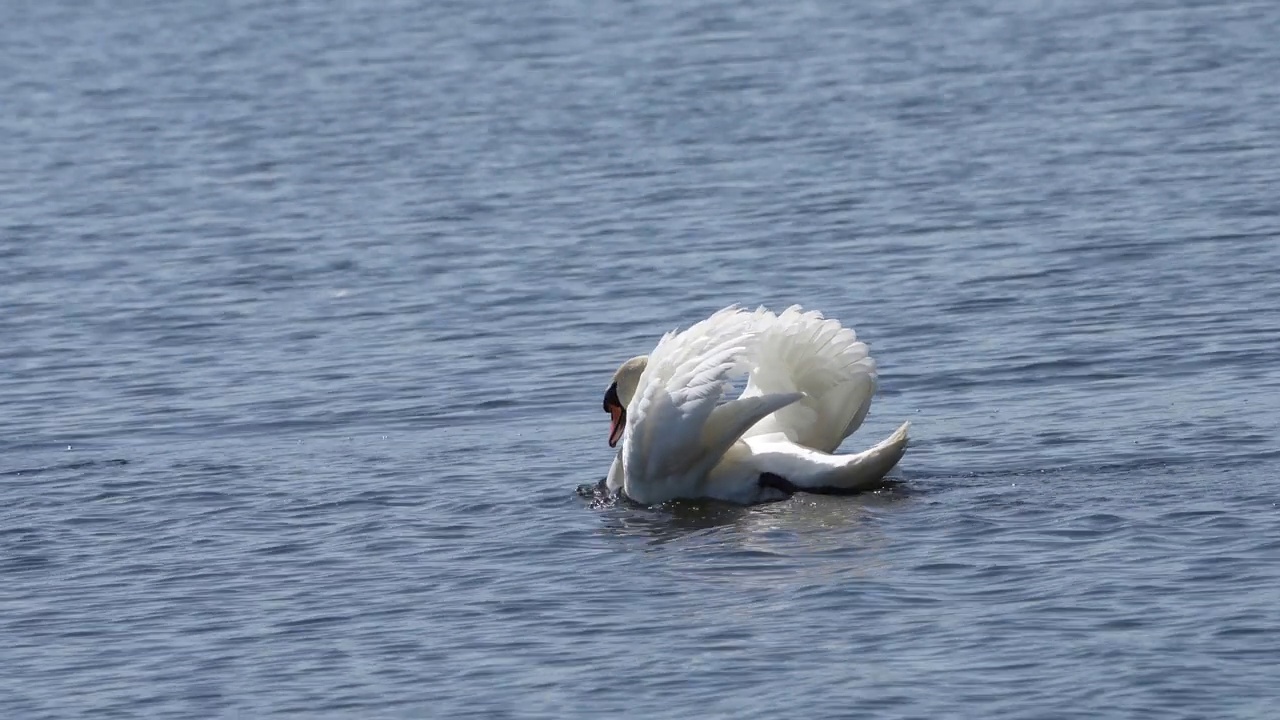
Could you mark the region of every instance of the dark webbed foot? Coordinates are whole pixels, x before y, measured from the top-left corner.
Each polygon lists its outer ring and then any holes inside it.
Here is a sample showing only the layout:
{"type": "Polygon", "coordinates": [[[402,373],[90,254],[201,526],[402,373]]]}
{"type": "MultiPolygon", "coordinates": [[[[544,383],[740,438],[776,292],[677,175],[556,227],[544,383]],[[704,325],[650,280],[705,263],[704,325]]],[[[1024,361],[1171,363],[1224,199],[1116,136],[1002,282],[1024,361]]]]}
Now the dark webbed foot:
{"type": "Polygon", "coordinates": [[[758,483],[761,488],[769,488],[781,491],[789,496],[801,490],[800,488],[783,477],[773,473],[765,472],[759,476],[758,483]]]}
{"type": "Polygon", "coordinates": [[[844,496],[860,494],[864,492],[891,488],[901,484],[901,481],[884,478],[874,485],[855,488],[825,487],[804,487],[796,485],[785,478],[773,473],[765,472],[760,475],[758,481],[759,487],[776,489],[790,496],[798,492],[804,492],[812,494],[844,496]]]}

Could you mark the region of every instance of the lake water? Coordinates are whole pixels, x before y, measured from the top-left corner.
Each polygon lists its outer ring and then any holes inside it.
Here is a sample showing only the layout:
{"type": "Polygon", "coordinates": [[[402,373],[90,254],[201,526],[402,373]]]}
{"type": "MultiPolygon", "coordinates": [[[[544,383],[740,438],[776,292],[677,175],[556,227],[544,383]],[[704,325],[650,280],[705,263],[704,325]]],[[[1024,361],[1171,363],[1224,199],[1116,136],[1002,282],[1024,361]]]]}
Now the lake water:
{"type": "Polygon", "coordinates": [[[1070,1],[553,2],[64,2],[7,2],[0,11],[0,712],[5,718],[1208,718],[1272,718],[1280,699],[1280,6],[1273,2],[1070,1]],[[881,365],[881,395],[847,449],[867,447],[908,418],[914,434],[895,489],[852,498],[803,496],[763,507],[631,507],[577,492],[604,476],[611,458],[601,397],[613,368],[661,336],[732,302],[816,308],[855,327],[881,365]]]}

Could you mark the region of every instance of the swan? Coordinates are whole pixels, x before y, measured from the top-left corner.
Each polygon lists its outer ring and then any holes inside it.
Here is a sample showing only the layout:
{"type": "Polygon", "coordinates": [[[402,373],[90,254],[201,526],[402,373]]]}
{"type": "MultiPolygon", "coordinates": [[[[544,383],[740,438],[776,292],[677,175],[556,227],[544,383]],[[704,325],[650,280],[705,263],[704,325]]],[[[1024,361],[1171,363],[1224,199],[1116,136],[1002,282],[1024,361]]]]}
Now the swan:
{"type": "Polygon", "coordinates": [[[859,428],[869,409],[876,387],[876,365],[851,328],[795,305],[778,314],[763,308],[751,312],[732,305],[680,332],[667,332],[649,355],[630,358],[617,369],[605,393],[603,407],[611,416],[608,445],[618,449],[605,482],[609,490],[643,504],[656,504],[679,498],[711,498],[745,505],[784,499],[797,491],[827,493],[874,489],[905,453],[909,423],[903,423],[894,433],[868,450],[855,454],[833,454],[843,440],[859,428]],[[734,379],[749,376],[744,390],[737,398],[725,400],[734,379]]]}

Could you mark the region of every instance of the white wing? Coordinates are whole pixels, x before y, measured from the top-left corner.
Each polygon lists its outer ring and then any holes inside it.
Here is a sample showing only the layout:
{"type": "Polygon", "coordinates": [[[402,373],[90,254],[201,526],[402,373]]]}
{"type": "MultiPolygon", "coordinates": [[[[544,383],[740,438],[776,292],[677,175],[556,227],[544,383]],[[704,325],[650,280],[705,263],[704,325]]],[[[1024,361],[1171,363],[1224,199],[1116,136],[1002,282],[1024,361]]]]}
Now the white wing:
{"type": "Polygon", "coordinates": [[[734,442],[763,417],[799,399],[799,393],[762,393],[721,404],[733,378],[746,374],[753,364],[754,329],[764,312],[749,313],[732,305],[682,332],[666,334],[652,352],[627,411],[627,423],[622,440],[621,457],[625,491],[632,499],[644,503],[660,501],[676,496],[697,497],[705,477],[734,442]]]}
{"type": "Polygon", "coordinates": [[[834,320],[826,320],[820,312],[805,312],[798,306],[792,306],[777,316],[764,310],[756,313],[755,365],[743,397],[766,396],[779,393],[804,392],[803,399],[778,411],[756,424],[746,435],[756,437],[777,433],[800,445],[827,453],[834,452],[843,440],[859,427],[868,411],[876,389],[876,367],[865,343],[858,341],[855,332],[834,320]]]}

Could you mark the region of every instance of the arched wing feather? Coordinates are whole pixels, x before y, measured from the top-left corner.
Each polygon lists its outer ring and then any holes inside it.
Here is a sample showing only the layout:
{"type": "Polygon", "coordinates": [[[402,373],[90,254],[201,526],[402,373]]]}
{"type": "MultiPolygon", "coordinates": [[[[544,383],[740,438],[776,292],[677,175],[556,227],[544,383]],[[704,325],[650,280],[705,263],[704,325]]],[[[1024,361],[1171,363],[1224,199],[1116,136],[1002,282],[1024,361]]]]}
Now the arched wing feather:
{"type": "Polygon", "coordinates": [[[779,433],[794,443],[825,452],[832,452],[859,427],[868,410],[876,389],[876,367],[865,343],[858,341],[855,332],[834,320],[826,320],[820,312],[805,312],[798,306],[793,306],[777,315],[764,311],[757,314],[754,354],[756,363],[743,397],[792,392],[805,393],[803,399],[778,411],[749,430],[750,437],[779,433]]]}
{"type": "Polygon", "coordinates": [[[751,360],[755,337],[754,327],[760,315],[731,306],[679,333],[668,333],[653,351],[627,412],[627,425],[624,432],[622,460],[629,496],[644,496],[643,490],[636,485],[705,475],[736,440],[759,419],[800,398],[794,393],[770,397],[761,396],[721,403],[734,377],[745,375],[753,364],[751,360]]]}

